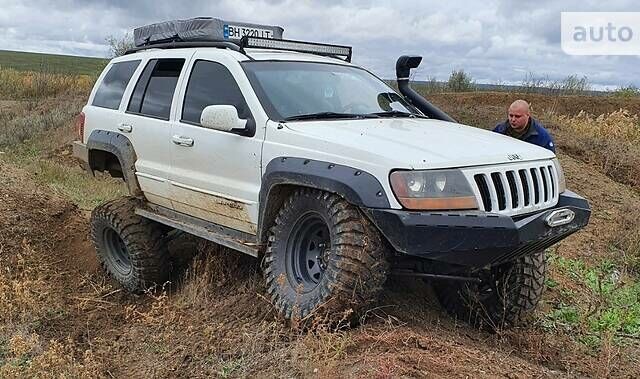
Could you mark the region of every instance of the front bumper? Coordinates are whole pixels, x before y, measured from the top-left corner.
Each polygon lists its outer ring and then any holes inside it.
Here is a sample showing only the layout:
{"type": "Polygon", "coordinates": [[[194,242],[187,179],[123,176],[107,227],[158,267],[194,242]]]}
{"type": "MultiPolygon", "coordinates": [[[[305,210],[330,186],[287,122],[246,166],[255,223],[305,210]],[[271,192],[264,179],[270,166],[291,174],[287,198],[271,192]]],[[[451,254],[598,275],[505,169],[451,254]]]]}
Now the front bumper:
{"type": "Polygon", "coordinates": [[[509,261],[530,253],[547,248],[587,225],[591,212],[588,202],[583,198],[569,190],[560,195],[558,203],[555,207],[522,217],[513,217],[477,212],[418,212],[402,210],[376,209],[368,209],[364,210],[393,247],[400,253],[445,263],[477,268],[509,261]],[[550,213],[559,209],[568,209],[574,212],[575,216],[571,222],[560,226],[550,227],[545,220],[550,213]]]}

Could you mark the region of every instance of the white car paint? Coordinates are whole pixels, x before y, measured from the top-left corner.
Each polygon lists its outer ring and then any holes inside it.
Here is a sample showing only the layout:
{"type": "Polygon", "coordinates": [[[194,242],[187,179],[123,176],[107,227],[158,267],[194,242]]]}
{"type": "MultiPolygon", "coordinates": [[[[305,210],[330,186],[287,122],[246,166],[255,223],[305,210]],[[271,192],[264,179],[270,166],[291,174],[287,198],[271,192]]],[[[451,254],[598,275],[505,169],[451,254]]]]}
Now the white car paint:
{"type": "MultiPolygon", "coordinates": [[[[401,209],[389,185],[389,173],[396,169],[427,169],[493,166],[511,163],[514,155],[524,162],[553,159],[555,155],[546,149],[495,133],[464,125],[436,120],[397,118],[353,120],[326,120],[279,123],[269,120],[239,62],[250,60],[286,60],[352,65],[341,60],[302,53],[249,49],[246,55],[231,50],[214,48],[152,49],[114,59],[112,63],[126,60],[141,59],[141,64],[128,86],[123,99],[128,99],[148,59],[179,56],[187,59],[174,95],[170,120],[164,121],[125,113],[127,101],[123,101],[118,111],[108,111],[86,106],[85,140],[94,128],[117,131],[118,124],[124,120],[133,124],[133,131],[129,134],[137,154],[136,170],[142,189],[150,202],[169,207],[194,216],[250,233],[255,233],[259,209],[258,198],[264,169],[272,159],[284,156],[306,158],[350,166],[366,171],[375,176],[382,184],[392,208],[401,209]],[[191,69],[197,58],[217,62],[227,67],[237,81],[256,122],[256,133],[253,138],[180,122],[183,99],[191,69]],[[171,143],[177,137],[194,140],[192,148],[171,143]]],[[[90,105],[97,87],[99,79],[89,100],[90,105]]]]}

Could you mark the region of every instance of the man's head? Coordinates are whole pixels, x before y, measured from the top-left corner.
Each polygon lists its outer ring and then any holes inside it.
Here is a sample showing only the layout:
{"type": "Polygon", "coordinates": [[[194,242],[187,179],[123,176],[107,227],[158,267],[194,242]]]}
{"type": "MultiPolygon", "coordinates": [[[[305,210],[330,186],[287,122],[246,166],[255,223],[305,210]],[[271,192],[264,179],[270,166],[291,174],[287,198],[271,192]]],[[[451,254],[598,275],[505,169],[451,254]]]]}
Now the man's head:
{"type": "Polygon", "coordinates": [[[526,101],[522,100],[516,100],[510,105],[508,112],[508,117],[510,126],[517,132],[522,132],[526,127],[529,121],[530,115],[529,105],[526,101]]]}

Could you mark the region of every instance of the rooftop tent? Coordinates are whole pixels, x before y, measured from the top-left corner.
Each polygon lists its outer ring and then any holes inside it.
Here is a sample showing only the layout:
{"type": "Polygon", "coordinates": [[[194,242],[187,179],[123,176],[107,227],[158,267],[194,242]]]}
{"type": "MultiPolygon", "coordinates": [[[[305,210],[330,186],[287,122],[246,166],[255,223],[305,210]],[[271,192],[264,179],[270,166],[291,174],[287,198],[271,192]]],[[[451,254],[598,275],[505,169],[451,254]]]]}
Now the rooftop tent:
{"type": "Polygon", "coordinates": [[[175,20],[152,24],[140,27],[134,29],[134,43],[138,47],[174,41],[224,41],[239,42],[241,38],[245,36],[275,39],[282,39],[282,35],[284,30],[282,27],[256,24],[224,21],[216,18],[206,17],[200,17],[184,20],[175,20]]]}

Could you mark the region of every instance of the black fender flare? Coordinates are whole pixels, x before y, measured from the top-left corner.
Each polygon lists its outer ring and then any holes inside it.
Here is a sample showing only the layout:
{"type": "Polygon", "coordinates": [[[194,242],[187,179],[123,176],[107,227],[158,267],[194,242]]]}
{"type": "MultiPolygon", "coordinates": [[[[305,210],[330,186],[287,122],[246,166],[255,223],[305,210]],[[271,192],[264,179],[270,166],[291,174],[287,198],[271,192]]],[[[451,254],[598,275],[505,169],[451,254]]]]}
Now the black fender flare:
{"type": "Polygon", "coordinates": [[[268,231],[280,208],[284,199],[278,194],[281,187],[291,186],[314,188],[337,194],[353,205],[360,207],[389,209],[390,205],[387,195],[381,183],[375,176],[361,169],[329,162],[293,157],[279,157],[271,160],[266,167],[263,174],[259,199],[258,239],[259,243],[265,243],[268,231]]]}
{"type": "Polygon", "coordinates": [[[93,170],[91,159],[91,151],[96,150],[105,151],[113,154],[119,161],[122,171],[123,177],[132,196],[141,196],[142,194],[135,172],[135,164],[137,157],[133,146],[128,138],[124,135],[116,132],[103,130],[93,130],[88,138],[86,145],[89,152],[89,168],[93,170]]]}

